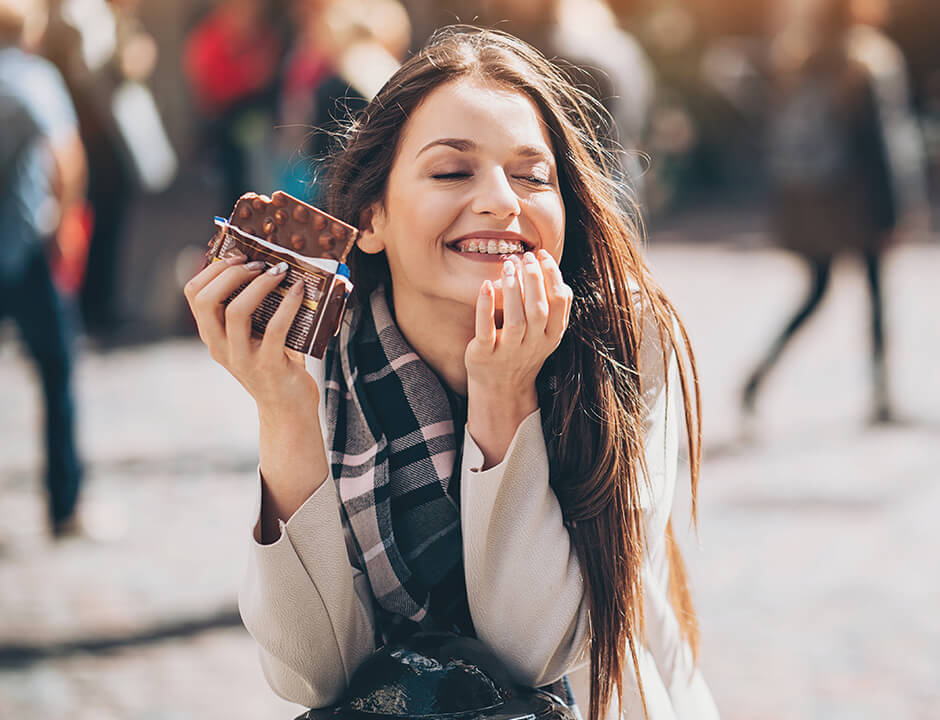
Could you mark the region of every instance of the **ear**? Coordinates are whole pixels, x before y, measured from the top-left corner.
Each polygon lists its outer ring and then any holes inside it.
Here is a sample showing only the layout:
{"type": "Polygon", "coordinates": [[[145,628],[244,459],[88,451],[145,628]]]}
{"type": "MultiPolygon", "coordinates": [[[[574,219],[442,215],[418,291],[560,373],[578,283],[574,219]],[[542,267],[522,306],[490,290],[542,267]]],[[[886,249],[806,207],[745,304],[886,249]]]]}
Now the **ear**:
{"type": "Polygon", "coordinates": [[[385,248],[383,237],[386,223],[386,215],[381,201],[377,201],[370,206],[362,210],[360,214],[359,226],[360,232],[356,245],[364,252],[368,254],[376,254],[382,252],[385,248]]]}

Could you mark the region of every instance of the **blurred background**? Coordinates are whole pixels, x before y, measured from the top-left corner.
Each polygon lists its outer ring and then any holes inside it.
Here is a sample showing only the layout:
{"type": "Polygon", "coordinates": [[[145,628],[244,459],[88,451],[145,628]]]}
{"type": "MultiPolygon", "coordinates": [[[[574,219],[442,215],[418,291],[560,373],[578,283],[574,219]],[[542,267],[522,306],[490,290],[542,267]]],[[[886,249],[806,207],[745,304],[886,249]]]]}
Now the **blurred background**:
{"type": "MultiPolygon", "coordinates": [[[[361,108],[402,60],[440,26],[460,21],[503,27],[567,63],[612,114],[619,172],[647,220],[649,263],[683,315],[697,353],[703,392],[705,447],[697,535],[690,528],[684,541],[703,633],[702,665],[725,719],[937,717],[940,698],[940,574],[936,569],[940,500],[940,245],[932,225],[940,166],[940,6],[933,0],[506,0],[186,0],[0,0],[0,678],[0,716],[167,720],[295,717],[302,710],[272,695],[234,607],[255,495],[256,425],[253,403],[197,341],[181,285],[198,270],[214,215],[227,215],[239,193],[282,188],[316,202],[318,166],[341,114],[361,108]]],[[[688,501],[677,509],[677,527],[688,527],[688,501]]]]}

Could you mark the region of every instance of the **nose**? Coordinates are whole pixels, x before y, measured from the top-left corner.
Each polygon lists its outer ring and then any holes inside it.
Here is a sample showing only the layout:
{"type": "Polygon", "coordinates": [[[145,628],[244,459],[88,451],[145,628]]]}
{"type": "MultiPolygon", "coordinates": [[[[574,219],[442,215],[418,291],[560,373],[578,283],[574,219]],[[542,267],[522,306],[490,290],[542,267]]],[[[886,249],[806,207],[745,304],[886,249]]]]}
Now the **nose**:
{"type": "Polygon", "coordinates": [[[514,190],[506,173],[502,167],[497,167],[486,173],[481,173],[471,205],[473,212],[480,214],[485,214],[500,218],[516,216],[520,214],[521,208],[518,196],[514,190]]]}

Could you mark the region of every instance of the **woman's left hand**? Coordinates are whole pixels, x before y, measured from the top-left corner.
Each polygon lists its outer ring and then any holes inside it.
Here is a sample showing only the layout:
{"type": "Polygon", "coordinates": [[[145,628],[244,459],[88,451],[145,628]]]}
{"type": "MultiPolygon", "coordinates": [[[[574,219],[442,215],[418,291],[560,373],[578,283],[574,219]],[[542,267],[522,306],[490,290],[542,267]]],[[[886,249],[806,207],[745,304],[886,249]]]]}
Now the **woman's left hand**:
{"type": "Polygon", "coordinates": [[[557,264],[548,252],[540,250],[537,257],[527,252],[521,261],[516,255],[505,263],[501,279],[493,283],[485,281],[481,287],[476,306],[476,334],[467,347],[465,361],[468,373],[468,429],[483,452],[488,466],[498,463],[502,458],[520,422],[538,408],[535,380],[545,360],[558,346],[567,327],[573,293],[563,279],[557,264]],[[496,326],[496,309],[498,295],[502,297],[503,323],[499,330],[496,326]]]}

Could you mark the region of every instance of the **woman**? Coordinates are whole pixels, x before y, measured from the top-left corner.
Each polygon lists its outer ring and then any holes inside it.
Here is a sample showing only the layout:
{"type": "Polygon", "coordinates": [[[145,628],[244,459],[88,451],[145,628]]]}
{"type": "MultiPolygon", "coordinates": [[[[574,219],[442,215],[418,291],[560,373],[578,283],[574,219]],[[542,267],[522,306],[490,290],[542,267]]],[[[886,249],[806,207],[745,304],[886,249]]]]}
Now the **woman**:
{"type": "Polygon", "coordinates": [[[259,645],[267,679],[280,694],[305,705],[324,706],[340,698],[352,673],[381,641],[422,629],[455,629],[481,638],[525,685],[538,686],[589,674],[589,691],[576,692],[593,718],[648,715],[652,718],[718,717],[694,660],[697,632],[682,563],[668,525],[677,461],[678,413],[666,411],[682,388],[694,493],[698,471],[700,428],[695,370],[684,332],[639,255],[637,230],[620,211],[594,127],[591,101],[532,48],[504,33],[458,28],[443,32],[396,73],[351,127],[330,171],[329,210],[362,230],[350,263],[357,298],[325,360],[310,367],[281,347],[301,297],[289,293],[259,342],[250,339],[249,314],[279,277],[261,274],[224,309],[222,302],[260,267],[214,263],[188,283],[186,293],[209,351],[253,394],[260,416],[260,508],[246,583],[239,598],[243,619],[259,645]]]}

